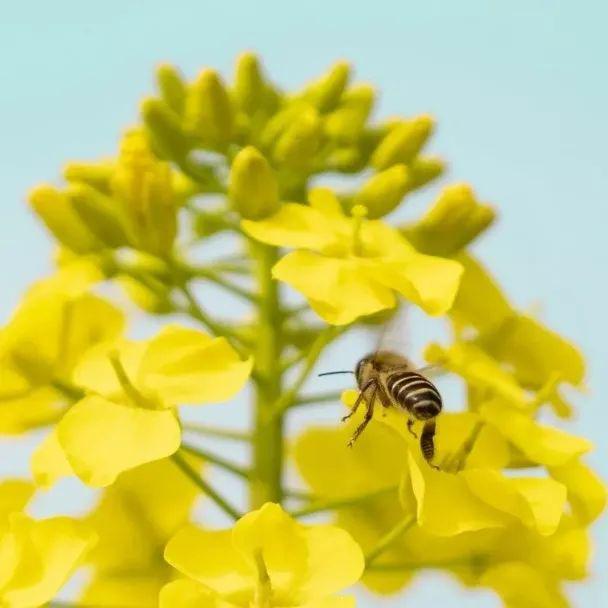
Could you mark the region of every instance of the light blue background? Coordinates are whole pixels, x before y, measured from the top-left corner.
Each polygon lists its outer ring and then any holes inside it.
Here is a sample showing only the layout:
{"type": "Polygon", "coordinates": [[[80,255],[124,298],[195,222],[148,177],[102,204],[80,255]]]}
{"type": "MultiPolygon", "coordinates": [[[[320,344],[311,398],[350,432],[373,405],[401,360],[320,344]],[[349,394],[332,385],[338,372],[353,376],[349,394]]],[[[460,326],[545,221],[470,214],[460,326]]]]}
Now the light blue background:
{"type": "MultiPolygon", "coordinates": [[[[60,166],[68,159],[94,158],[114,152],[118,132],[135,119],[138,100],[152,88],[152,67],[162,60],[172,61],[192,76],[204,64],[229,72],[235,55],[246,48],[261,52],[269,72],[284,87],[292,87],[317,74],[336,58],[348,58],[356,65],[359,78],[375,83],[382,92],[381,114],[432,112],[440,123],[432,148],[451,161],[450,179],[472,182],[481,198],[496,203],[503,219],[477,249],[521,308],[540,310],[543,320],[582,346],[590,362],[590,395],[583,400],[572,430],[591,437],[599,448],[588,460],[608,478],[605,399],[608,388],[606,332],[606,241],[608,174],[606,167],[608,88],[605,66],[608,49],[605,27],[607,12],[599,2],[515,1],[415,2],[375,0],[358,9],[354,2],[216,2],[107,0],[103,2],[3,2],[1,22],[0,169],[3,213],[0,225],[0,259],[2,263],[0,314],[5,319],[25,287],[48,269],[49,241],[23,205],[26,189],[41,181],[56,180],[60,166]]],[[[420,578],[402,600],[389,600],[386,605],[424,606],[433,602],[448,605],[486,607],[499,605],[490,594],[464,592],[440,575],[420,578]]],[[[605,522],[596,528],[595,579],[573,590],[577,606],[586,607],[608,605],[606,574],[608,530],[605,522]]],[[[17,461],[26,449],[3,446],[1,472],[26,471],[17,461]]],[[[381,605],[367,597],[359,605],[381,605]]]]}

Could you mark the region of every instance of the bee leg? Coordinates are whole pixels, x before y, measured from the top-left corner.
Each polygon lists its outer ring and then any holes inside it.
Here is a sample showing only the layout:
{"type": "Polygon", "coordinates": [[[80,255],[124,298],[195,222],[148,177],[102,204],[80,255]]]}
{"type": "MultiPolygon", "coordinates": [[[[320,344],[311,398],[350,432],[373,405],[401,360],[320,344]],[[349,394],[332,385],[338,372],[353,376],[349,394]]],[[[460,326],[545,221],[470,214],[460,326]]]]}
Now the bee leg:
{"type": "Polygon", "coordinates": [[[418,438],[418,435],[414,432],[412,428],[415,423],[415,421],[413,418],[409,418],[407,422],[407,429],[410,434],[413,435],[414,438],[418,438]]]}
{"type": "Polygon", "coordinates": [[[373,416],[374,407],[377,391],[377,385],[374,385],[374,388],[372,390],[371,397],[367,403],[367,407],[365,415],[363,420],[356,429],[353,435],[348,443],[348,447],[352,447],[354,443],[358,438],[364,430],[371,420],[373,416]]]}
{"type": "Polygon", "coordinates": [[[355,414],[364,399],[364,394],[367,389],[374,383],[374,380],[370,380],[362,387],[356,400],[351,410],[348,414],[341,418],[341,421],[344,422],[350,418],[351,416],[355,414]]]}
{"type": "Polygon", "coordinates": [[[427,421],[424,425],[421,436],[420,443],[421,450],[424,457],[428,464],[435,469],[440,470],[437,466],[432,463],[435,451],[434,442],[434,438],[436,430],[436,424],[434,419],[432,419],[427,421]]]}

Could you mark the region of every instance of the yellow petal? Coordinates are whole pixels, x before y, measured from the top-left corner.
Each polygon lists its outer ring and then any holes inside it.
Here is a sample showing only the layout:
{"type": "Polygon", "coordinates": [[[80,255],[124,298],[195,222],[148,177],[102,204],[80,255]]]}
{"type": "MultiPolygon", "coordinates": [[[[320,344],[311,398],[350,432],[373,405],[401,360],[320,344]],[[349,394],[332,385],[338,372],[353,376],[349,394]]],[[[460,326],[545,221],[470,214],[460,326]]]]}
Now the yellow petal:
{"type": "Polygon", "coordinates": [[[225,597],[241,596],[248,597],[255,585],[255,573],[240,552],[235,549],[232,543],[232,530],[215,531],[202,529],[191,525],[183,528],[171,538],[165,549],[165,559],[178,570],[225,597]]]}
{"type": "Polygon", "coordinates": [[[502,513],[482,501],[471,492],[462,476],[445,473],[433,470],[425,463],[419,463],[410,452],[408,459],[411,489],[417,504],[417,520],[419,525],[431,533],[441,536],[449,536],[465,532],[506,526],[507,519],[502,513]]]}
{"type": "Polygon", "coordinates": [[[402,440],[391,430],[380,424],[372,422],[358,440],[353,449],[346,449],[346,445],[353,431],[352,426],[340,428],[310,428],[298,437],[293,448],[294,458],[299,472],[316,495],[334,498],[348,498],[392,487],[396,488],[405,469],[405,447],[402,440]],[[327,462],[333,462],[331,467],[326,466],[327,462]]]}
{"type": "Polygon", "coordinates": [[[164,328],[158,335],[148,342],[138,374],[138,384],[157,393],[163,401],[171,404],[220,402],[229,399],[242,389],[250,374],[253,363],[252,359],[242,360],[225,338],[217,338],[213,339],[202,331],[171,325],[164,328]]]}
{"type": "Polygon", "coordinates": [[[49,488],[60,478],[75,475],[59,442],[56,430],[53,430],[34,451],[31,458],[31,469],[36,484],[45,488],[49,488]]]}
{"type": "Polygon", "coordinates": [[[450,314],[457,327],[473,326],[483,334],[499,326],[507,318],[514,313],[508,300],[494,280],[480,263],[472,256],[465,252],[455,258],[463,265],[464,271],[460,287],[450,314]]]}
{"type": "MultiPolygon", "coordinates": [[[[0,433],[13,435],[23,433],[31,429],[47,425],[59,418],[66,405],[66,398],[54,389],[47,387],[22,391],[22,396],[12,397],[8,395],[0,397],[0,433]]],[[[3,387],[8,389],[6,382],[3,387]]]]}
{"type": "Polygon", "coordinates": [[[498,401],[491,401],[482,406],[480,412],[481,416],[532,461],[547,466],[558,466],[563,465],[580,455],[590,450],[592,445],[588,440],[571,435],[559,429],[539,424],[521,412],[498,401]]]}
{"type": "Polygon", "coordinates": [[[179,448],[181,437],[180,426],[173,412],[169,410],[149,410],[118,404],[99,397],[91,396],[80,401],[69,410],[58,426],[58,438],[67,458],[75,472],[85,483],[96,487],[110,485],[121,472],[170,455],[179,448]]]}
{"type": "Polygon", "coordinates": [[[307,548],[303,527],[285,513],[279,505],[272,503],[267,503],[259,509],[245,515],[235,524],[232,534],[233,545],[248,561],[252,569],[256,568],[259,555],[263,560],[270,579],[274,596],[289,597],[293,589],[302,585],[305,581],[307,558],[307,548]]]}
{"type": "Polygon", "coordinates": [[[419,306],[430,315],[441,315],[447,312],[451,307],[459,287],[462,268],[458,262],[441,258],[416,254],[404,259],[377,263],[368,272],[369,276],[379,283],[400,293],[407,299],[419,306]]]}
{"type": "Polygon", "coordinates": [[[563,485],[550,479],[532,478],[507,478],[497,471],[493,471],[485,469],[466,470],[461,473],[472,493],[489,505],[500,511],[507,513],[522,521],[524,525],[535,528],[541,535],[549,535],[555,532],[562,516],[566,498],[566,491],[563,485]]]}
{"type": "Polygon", "coordinates": [[[515,608],[567,608],[568,603],[558,589],[555,583],[545,577],[531,566],[521,562],[507,562],[490,568],[484,573],[480,581],[481,585],[493,588],[507,606],[515,608]]]}
{"type": "Polygon", "coordinates": [[[587,465],[580,461],[574,460],[564,465],[550,468],[550,473],[553,478],[566,486],[568,494],[568,499],[575,514],[583,524],[588,524],[595,520],[603,511],[606,505],[607,493],[606,485],[587,465]]]}
{"type": "Polygon", "coordinates": [[[279,211],[269,218],[260,221],[242,220],[241,226],[245,233],[257,240],[267,244],[278,246],[316,250],[321,250],[333,244],[336,239],[335,229],[326,215],[317,208],[294,203],[285,203],[279,211]]]}
{"type": "Polygon", "coordinates": [[[351,260],[326,257],[308,251],[297,251],[289,254],[279,261],[273,268],[273,276],[291,286],[304,295],[315,312],[329,323],[336,325],[348,324],[360,316],[368,315],[395,306],[395,297],[389,289],[363,275],[361,264],[355,259],[351,260]]]}
{"type": "Polygon", "coordinates": [[[585,374],[585,362],[579,349],[569,342],[531,317],[524,315],[517,315],[508,319],[487,342],[487,347],[494,356],[512,365],[517,376],[524,385],[538,388],[548,381],[552,375],[557,374],[562,379],[575,385],[581,384],[585,374]]]}
{"type": "MultiPolygon", "coordinates": [[[[168,578],[168,573],[163,570],[156,577],[152,566],[148,563],[145,571],[147,575],[139,575],[135,573],[128,573],[104,574],[95,577],[92,581],[88,583],[78,599],[79,605],[103,608],[149,608],[156,605],[161,587],[168,578]]],[[[126,545],[122,539],[117,549],[126,545]]]]}
{"type": "Polygon", "coordinates": [[[159,596],[159,608],[231,608],[236,605],[224,601],[207,588],[193,580],[183,579],[179,579],[165,585],[161,590],[159,596]]]}
{"type": "Polygon", "coordinates": [[[135,382],[147,344],[143,341],[139,342],[125,340],[117,343],[102,344],[88,352],[81,360],[74,372],[74,377],[76,384],[83,387],[89,391],[110,398],[118,398],[123,396],[123,390],[115,370],[111,363],[110,354],[116,354],[125,372],[131,381],[135,382]]]}
{"type": "Polygon", "coordinates": [[[433,343],[428,346],[425,351],[425,359],[430,363],[436,363],[441,365],[464,378],[471,388],[482,391],[485,397],[501,396],[515,406],[524,407],[526,403],[526,396],[523,390],[511,374],[504,370],[498,362],[476,345],[472,343],[459,341],[445,348],[433,343]]]}
{"type": "Polygon", "coordinates": [[[32,483],[19,479],[5,479],[0,482],[0,534],[8,519],[9,515],[14,512],[23,510],[34,493],[35,489],[32,483]]]}
{"type": "Polygon", "coordinates": [[[151,575],[151,565],[155,565],[157,582],[164,582],[170,568],[164,561],[158,546],[163,546],[176,531],[188,522],[195,501],[200,495],[195,485],[167,458],[146,464],[121,474],[112,486],[105,490],[99,503],[87,517],[87,522],[97,533],[100,539],[87,559],[99,573],[126,573],[133,577],[136,573],[151,575]]]}
{"type": "Polygon", "coordinates": [[[307,576],[308,581],[300,591],[303,597],[320,598],[341,590],[357,582],[363,573],[364,567],[364,559],[362,550],[349,533],[337,526],[323,525],[318,525],[305,528],[305,540],[308,551],[307,576]]]}
{"type": "Polygon", "coordinates": [[[8,605],[15,608],[37,606],[49,601],[67,580],[95,539],[85,525],[66,517],[57,517],[35,522],[28,517],[20,515],[19,517],[13,516],[11,524],[11,531],[15,536],[21,548],[20,562],[12,577],[2,591],[3,600],[8,605]]]}

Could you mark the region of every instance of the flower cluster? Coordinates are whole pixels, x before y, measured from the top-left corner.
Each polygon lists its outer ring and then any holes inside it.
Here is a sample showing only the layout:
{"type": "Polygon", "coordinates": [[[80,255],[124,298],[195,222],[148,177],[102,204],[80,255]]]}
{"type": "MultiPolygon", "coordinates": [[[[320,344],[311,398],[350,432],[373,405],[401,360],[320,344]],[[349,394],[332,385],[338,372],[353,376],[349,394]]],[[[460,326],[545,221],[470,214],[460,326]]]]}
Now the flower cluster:
{"type": "Polygon", "coordinates": [[[583,387],[586,366],[578,349],[534,318],[516,309],[469,247],[494,222],[496,212],[463,183],[445,186],[421,218],[406,225],[386,220],[408,196],[443,175],[444,162],[423,152],[435,126],[428,115],[372,121],[376,93],[370,85],[351,82],[351,68],[342,61],[297,92],[284,92],[269,80],[253,53],[240,56],[230,83],[208,68],[190,81],[169,64],[158,67],[158,94],[141,102],[141,120],[122,135],[115,158],[66,164],[61,185],[41,185],[30,191],[29,204],[57,244],[54,274],[32,285],[0,333],[0,433],[36,442],[30,463],[32,481],[8,479],[0,483],[0,605],[15,608],[45,605],[56,597],[77,569],[88,574],[75,592],[84,605],[111,607],[212,608],[351,608],[356,602],[350,587],[359,581],[375,594],[397,593],[423,568],[449,572],[465,585],[491,588],[509,608],[553,608],[567,605],[563,582],[584,579],[589,569],[590,525],[604,510],[605,486],[583,460],[592,444],[540,420],[555,416],[565,421],[575,409],[568,394],[583,387]],[[345,426],[310,426],[293,438],[286,436],[291,411],[315,404],[353,407],[358,392],[312,393],[303,390],[324,349],[360,325],[373,326],[411,304],[451,329],[443,342],[428,344],[424,356],[433,368],[462,382],[464,399],[437,417],[435,469],[422,457],[418,439],[397,407],[376,407],[372,421],[351,450],[345,444],[364,414],[358,410],[345,426]],[[80,517],[31,518],[28,503],[36,492],[53,491],[63,477],[72,477],[97,493],[91,510],[80,517]],[[205,421],[204,404],[222,404],[251,395],[249,429],[218,428],[205,421]],[[126,323],[133,308],[161,327],[143,336],[126,323]],[[243,482],[249,498],[230,495],[214,475],[218,470],[243,482]],[[219,529],[206,520],[208,507],[230,523],[219,529]],[[324,512],[333,522],[308,524],[300,520],[324,512]],[[298,488],[288,468],[293,462],[302,482],[298,488]],[[218,454],[223,441],[241,446],[218,454]],[[202,522],[198,497],[205,497],[202,522]]]}

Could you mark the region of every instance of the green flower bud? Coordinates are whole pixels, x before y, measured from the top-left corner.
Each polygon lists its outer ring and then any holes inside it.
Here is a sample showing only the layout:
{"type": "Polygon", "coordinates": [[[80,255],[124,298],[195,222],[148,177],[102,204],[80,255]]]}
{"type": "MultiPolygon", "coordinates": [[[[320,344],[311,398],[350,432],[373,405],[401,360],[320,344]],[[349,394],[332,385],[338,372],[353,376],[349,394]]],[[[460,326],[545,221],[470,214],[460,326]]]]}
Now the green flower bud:
{"type": "Polygon", "coordinates": [[[185,105],[186,91],[186,85],[182,76],[178,70],[173,66],[169,64],[161,64],[157,69],[156,76],[159,89],[162,99],[168,107],[174,112],[179,115],[183,113],[185,105]]]}
{"type": "Polygon", "coordinates": [[[344,61],[340,61],[333,65],[328,72],[319,79],[308,86],[303,92],[302,97],[312,104],[322,113],[332,110],[339,102],[349,81],[351,70],[350,65],[344,61]]]}
{"type": "Polygon", "coordinates": [[[229,197],[234,208],[243,218],[256,220],[269,216],[279,209],[278,185],[275,174],[264,156],[255,147],[249,146],[240,151],[235,157],[231,168],[229,186],[229,197]]]}
{"type": "Polygon", "coordinates": [[[102,244],[87,227],[74,208],[70,199],[63,193],[48,185],[42,185],[35,188],[29,193],[28,201],[34,211],[58,242],[71,251],[78,253],[87,253],[101,249],[102,244]]]}
{"type": "Polygon", "coordinates": [[[146,129],[155,150],[161,158],[180,161],[184,159],[194,146],[195,140],[183,131],[179,118],[166,104],[159,100],[150,98],[143,101],[141,105],[141,112],[146,129]]]}
{"type": "Polygon", "coordinates": [[[389,130],[372,155],[371,164],[379,171],[398,163],[408,163],[418,154],[432,133],[434,126],[434,120],[428,115],[422,115],[409,120],[399,122],[389,130]]]}
{"type": "Polygon", "coordinates": [[[70,184],[67,194],[74,209],[81,220],[94,235],[106,246],[112,248],[118,248],[129,244],[130,240],[127,232],[125,219],[116,201],[84,183],[70,184]]]}
{"type": "Polygon", "coordinates": [[[401,164],[392,167],[375,175],[362,186],[358,193],[354,196],[353,205],[364,205],[368,210],[368,217],[372,219],[379,218],[393,211],[399,204],[404,196],[410,189],[410,174],[406,166],[401,164]]]}
{"type": "Polygon", "coordinates": [[[163,284],[157,281],[152,280],[156,288],[154,289],[147,285],[129,276],[119,276],[118,281],[130,299],[141,309],[146,312],[153,314],[168,314],[174,312],[174,303],[171,301],[169,292],[163,284]]]}
{"type": "Polygon", "coordinates": [[[294,170],[305,170],[311,166],[319,146],[321,135],[321,122],[317,112],[310,108],[297,115],[294,121],[284,130],[276,144],[274,151],[274,157],[277,163],[294,170]]]}
{"type": "Polygon", "coordinates": [[[202,71],[191,87],[186,99],[185,122],[187,130],[198,136],[205,146],[215,149],[224,149],[231,139],[233,127],[233,112],[230,99],[225,86],[219,75],[213,70],[207,69],[202,71]]]}

